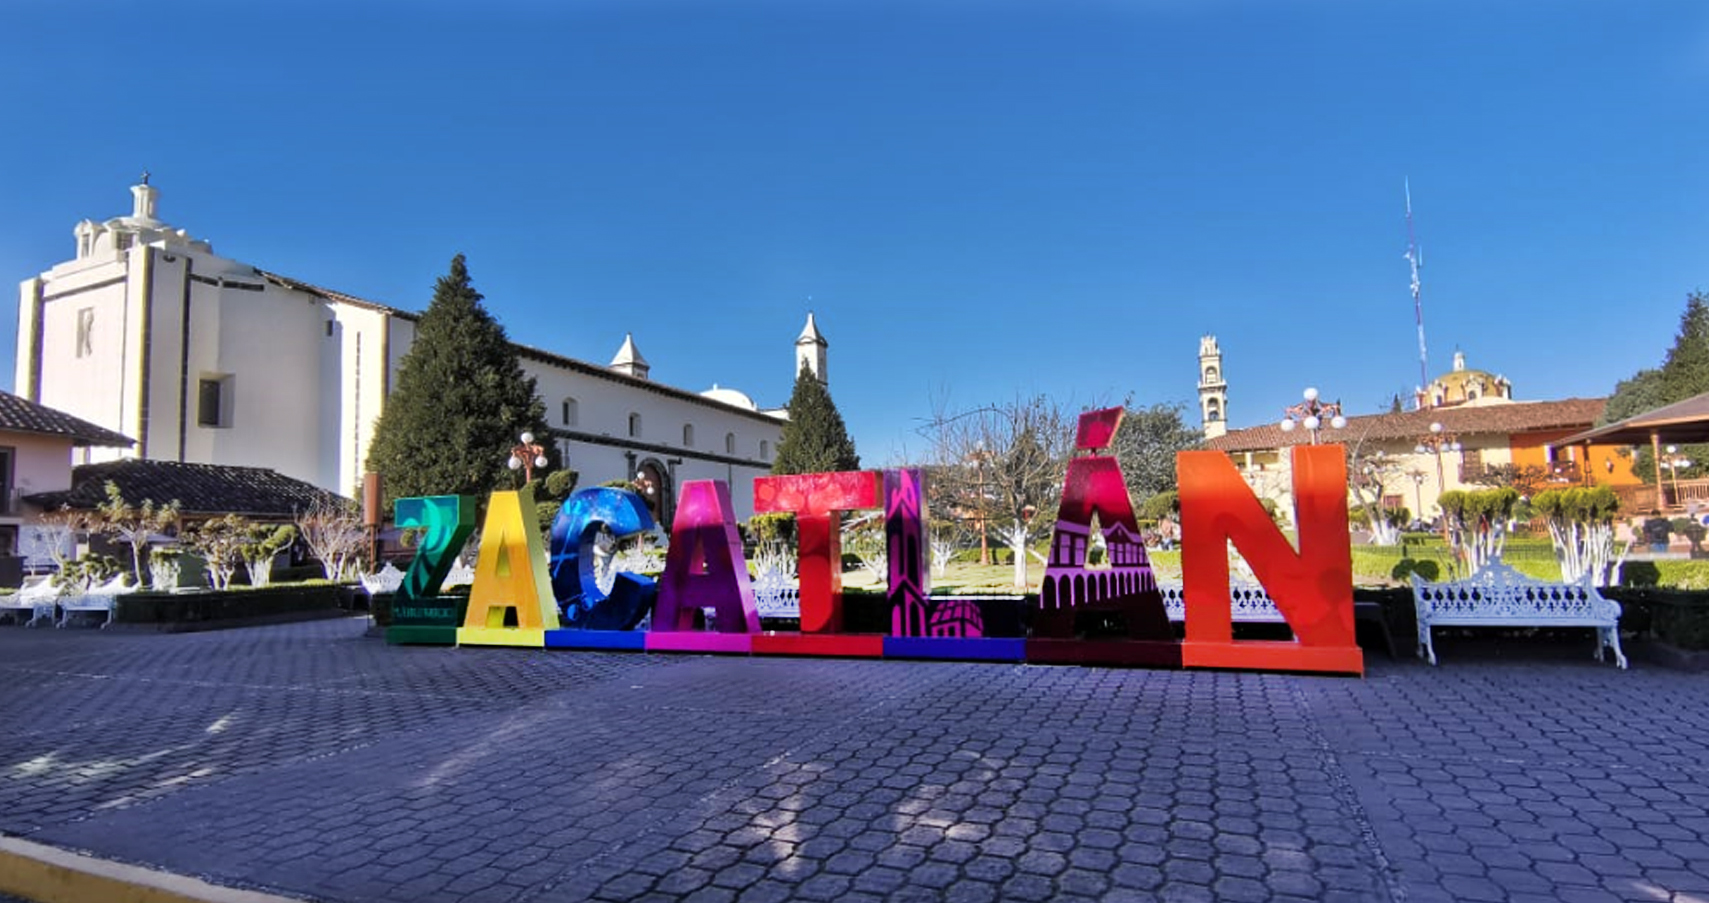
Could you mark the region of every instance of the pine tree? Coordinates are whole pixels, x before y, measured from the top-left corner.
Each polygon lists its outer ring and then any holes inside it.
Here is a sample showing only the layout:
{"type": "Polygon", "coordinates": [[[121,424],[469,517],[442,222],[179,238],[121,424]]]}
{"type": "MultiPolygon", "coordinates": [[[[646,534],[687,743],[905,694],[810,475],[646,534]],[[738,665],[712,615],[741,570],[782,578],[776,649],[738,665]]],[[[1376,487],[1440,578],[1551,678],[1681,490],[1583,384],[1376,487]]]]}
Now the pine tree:
{"type": "Polygon", "coordinates": [[[804,363],[797,377],[788,407],[789,418],[783,426],[779,448],[771,470],[775,474],[797,474],[859,470],[860,461],[853,442],[848,435],[844,421],[825,386],[804,363]]]}
{"type": "MultiPolygon", "coordinates": [[[[1700,291],[1689,295],[1674,344],[1659,368],[1647,368],[1620,382],[1606,405],[1599,424],[1616,422],[1709,391],[1709,296],[1700,291]]],[[[1694,463],[1677,471],[1681,478],[1701,476],[1705,471],[1705,456],[1709,454],[1709,445],[1692,445],[1679,448],[1682,455],[1694,463]]],[[[1653,451],[1641,445],[1633,460],[1632,473],[1646,483],[1654,483],[1655,473],[1653,451]]]]}
{"type": "MultiPolygon", "coordinates": [[[[400,363],[397,382],[376,425],[367,460],[368,470],[381,474],[387,501],[401,497],[447,494],[468,494],[482,497],[493,488],[511,488],[517,479],[507,471],[508,452],[525,430],[543,439],[547,434],[543,402],[536,396],[534,379],[524,374],[504,329],[482,306],[483,296],[472,287],[463,254],[453,257],[448,274],[437,281],[432,303],[418,321],[415,341],[400,363]]],[[[544,441],[549,459],[557,456],[550,443],[544,441]]]]}

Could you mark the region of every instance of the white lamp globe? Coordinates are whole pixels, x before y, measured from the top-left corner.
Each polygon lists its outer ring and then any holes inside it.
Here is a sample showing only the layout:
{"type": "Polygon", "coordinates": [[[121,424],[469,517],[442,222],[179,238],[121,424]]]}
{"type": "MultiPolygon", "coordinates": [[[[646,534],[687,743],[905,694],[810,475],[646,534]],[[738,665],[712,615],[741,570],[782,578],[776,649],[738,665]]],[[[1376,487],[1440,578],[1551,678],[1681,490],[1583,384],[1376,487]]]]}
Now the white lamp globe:
{"type": "Polygon", "coordinates": [[[1316,415],[1309,415],[1302,421],[1306,429],[1311,430],[1316,430],[1320,427],[1321,421],[1316,415]]]}
{"type": "Polygon", "coordinates": [[[1346,420],[1343,416],[1338,414],[1333,417],[1330,422],[1332,429],[1343,429],[1346,425],[1346,420]]]}
{"type": "Polygon", "coordinates": [[[1442,433],[1443,427],[1439,422],[1434,422],[1430,424],[1430,431],[1434,434],[1442,433]]]}
{"type": "Polygon", "coordinates": [[[522,464],[522,460],[513,454],[507,461],[507,465],[510,470],[516,470],[521,468],[522,464]]]}
{"type": "Polygon", "coordinates": [[[1424,445],[1420,444],[1415,446],[1414,451],[1415,454],[1424,454],[1427,450],[1424,445]]]}
{"type": "Polygon", "coordinates": [[[1280,429],[1284,432],[1292,432],[1296,425],[1295,421],[1290,418],[1281,421],[1279,425],[1280,429]]]}
{"type": "Polygon", "coordinates": [[[520,434],[520,439],[523,444],[532,444],[535,438],[532,432],[526,431],[520,434]]]}
{"type": "Polygon", "coordinates": [[[1314,387],[1308,387],[1303,392],[1303,398],[1308,402],[1315,401],[1319,396],[1318,390],[1314,387]]]}
{"type": "Polygon", "coordinates": [[[548,459],[543,455],[535,457],[534,466],[540,468],[545,468],[548,464],[548,459]]]}

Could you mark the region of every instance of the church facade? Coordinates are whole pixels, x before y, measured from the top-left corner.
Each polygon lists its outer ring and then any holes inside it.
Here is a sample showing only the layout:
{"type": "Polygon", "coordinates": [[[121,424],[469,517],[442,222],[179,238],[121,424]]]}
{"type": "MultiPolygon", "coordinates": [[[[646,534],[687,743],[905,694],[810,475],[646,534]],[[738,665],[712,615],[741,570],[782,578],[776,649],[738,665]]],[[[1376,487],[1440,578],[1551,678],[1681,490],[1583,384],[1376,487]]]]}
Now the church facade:
{"type": "MultiPolygon", "coordinates": [[[[357,497],[374,428],[415,332],[420,314],[331,290],[217,255],[209,244],[157,218],[158,189],[145,181],[132,187],[133,213],[99,223],[86,220],[75,227],[76,257],[20,284],[15,393],[135,439],[134,448],[82,448],[80,464],[121,457],[265,467],[348,497],[357,497]]],[[[728,481],[739,518],[752,514],[752,478],[769,472],[787,412],[761,409],[746,393],[724,387],[698,392],[655,382],[632,337],[626,337],[611,363],[601,366],[517,343],[516,354],[545,404],[551,440],[585,487],[616,479],[636,480],[648,490],[656,515],[669,519],[681,481],[714,478],[728,481]]],[[[793,350],[795,363],[825,379],[827,344],[811,315],[793,350]]]]}

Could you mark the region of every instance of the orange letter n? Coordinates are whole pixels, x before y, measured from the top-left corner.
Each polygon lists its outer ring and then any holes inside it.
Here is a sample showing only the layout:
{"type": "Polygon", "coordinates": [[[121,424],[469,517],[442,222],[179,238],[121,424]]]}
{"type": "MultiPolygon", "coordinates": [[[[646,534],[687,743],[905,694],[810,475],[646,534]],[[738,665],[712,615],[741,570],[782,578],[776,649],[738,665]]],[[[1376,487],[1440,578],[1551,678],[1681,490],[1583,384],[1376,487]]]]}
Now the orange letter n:
{"type": "Polygon", "coordinates": [[[1297,552],[1275,525],[1226,455],[1212,451],[1184,451],[1177,454],[1182,534],[1183,589],[1186,602],[1183,665],[1189,667],[1363,673],[1362,653],[1355,641],[1345,458],[1341,445],[1293,447],[1293,489],[1298,537],[1297,552]],[[1232,540],[1296,635],[1293,641],[1233,641],[1227,544],[1232,540]]]}

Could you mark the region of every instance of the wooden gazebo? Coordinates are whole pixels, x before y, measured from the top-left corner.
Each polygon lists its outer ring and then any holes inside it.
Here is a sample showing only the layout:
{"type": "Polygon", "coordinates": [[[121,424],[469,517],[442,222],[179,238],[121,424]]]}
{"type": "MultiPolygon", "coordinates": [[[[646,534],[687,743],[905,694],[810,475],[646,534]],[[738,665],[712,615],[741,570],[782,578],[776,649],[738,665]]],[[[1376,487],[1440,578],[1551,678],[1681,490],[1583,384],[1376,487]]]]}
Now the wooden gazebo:
{"type": "Polygon", "coordinates": [[[1674,480],[1671,500],[1662,477],[1662,446],[1669,444],[1709,443],[1709,393],[1705,393],[1559,440],[1555,445],[1651,445],[1655,469],[1655,490],[1648,500],[1639,495],[1631,499],[1633,509],[1649,508],[1658,512],[1683,507],[1691,500],[1709,505],[1709,479],[1674,480]]]}

